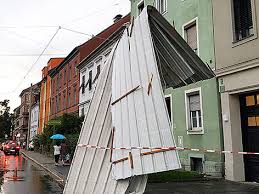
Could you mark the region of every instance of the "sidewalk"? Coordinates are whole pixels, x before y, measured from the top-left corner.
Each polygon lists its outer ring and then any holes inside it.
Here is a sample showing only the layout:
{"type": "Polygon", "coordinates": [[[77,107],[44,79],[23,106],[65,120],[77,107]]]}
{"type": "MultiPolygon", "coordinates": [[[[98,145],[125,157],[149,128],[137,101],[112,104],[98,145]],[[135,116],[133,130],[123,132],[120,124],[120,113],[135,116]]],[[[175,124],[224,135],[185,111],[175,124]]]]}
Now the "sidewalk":
{"type": "Polygon", "coordinates": [[[23,157],[32,161],[41,168],[42,168],[53,178],[62,186],[66,185],[65,184],[66,178],[68,174],[70,166],[62,166],[60,163],[60,166],[55,166],[54,158],[49,157],[40,153],[31,151],[21,150],[23,157]]]}

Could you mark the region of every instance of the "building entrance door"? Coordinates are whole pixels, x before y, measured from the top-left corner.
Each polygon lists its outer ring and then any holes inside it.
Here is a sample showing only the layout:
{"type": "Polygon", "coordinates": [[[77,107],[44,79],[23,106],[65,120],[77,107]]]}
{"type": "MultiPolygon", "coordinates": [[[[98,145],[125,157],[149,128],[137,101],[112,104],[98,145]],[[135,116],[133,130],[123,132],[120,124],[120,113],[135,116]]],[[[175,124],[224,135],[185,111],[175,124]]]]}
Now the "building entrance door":
{"type": "MultiPolygon", "coordinates": [[[[241,114],[242,128],[243,150],[249,152],[259,152],[259,92],[256,93],[248,94],[240,96],[241,114]]],[[[244,155],[245,172],[246,180],[247,181],[252,181],[259,182],[259,155],[244,155]]]]}

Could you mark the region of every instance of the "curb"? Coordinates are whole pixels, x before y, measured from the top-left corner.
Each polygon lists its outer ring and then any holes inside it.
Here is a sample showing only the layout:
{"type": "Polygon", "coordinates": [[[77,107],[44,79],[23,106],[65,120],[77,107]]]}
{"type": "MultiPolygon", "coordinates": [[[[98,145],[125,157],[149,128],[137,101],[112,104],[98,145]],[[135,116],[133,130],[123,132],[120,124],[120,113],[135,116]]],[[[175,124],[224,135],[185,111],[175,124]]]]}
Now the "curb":
{"type": "Polygon", "coordinates": [[[66,186],[65,185],[65,181],[64,178],[63,178],[56,173],[52,171],[48,168],[42,164],[40,163],[36,160],[27,155],[26,153],[22,152],[22,154],[25,159],[29,159],[30,160],[36,164],[38,166],[48,173],[48,175],[50,175],[53,179],[54,180],[62,187],[66,186]]]}

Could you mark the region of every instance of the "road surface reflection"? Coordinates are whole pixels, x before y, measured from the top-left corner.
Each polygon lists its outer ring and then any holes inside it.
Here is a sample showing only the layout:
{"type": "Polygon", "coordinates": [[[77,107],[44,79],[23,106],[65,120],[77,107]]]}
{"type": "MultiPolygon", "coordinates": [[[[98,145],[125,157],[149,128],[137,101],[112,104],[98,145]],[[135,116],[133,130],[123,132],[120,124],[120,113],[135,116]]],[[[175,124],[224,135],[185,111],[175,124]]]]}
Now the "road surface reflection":
{"type": "Polygon", "coordinates": [[[62,189],[46,175],[43,171],[33,166],[31,162],[26,160],[21,156],[15,156],[9,155],[5,156],[4,152],[0,152],[0,194],[39,194],[58,194],[62,193],[62,189]]]}

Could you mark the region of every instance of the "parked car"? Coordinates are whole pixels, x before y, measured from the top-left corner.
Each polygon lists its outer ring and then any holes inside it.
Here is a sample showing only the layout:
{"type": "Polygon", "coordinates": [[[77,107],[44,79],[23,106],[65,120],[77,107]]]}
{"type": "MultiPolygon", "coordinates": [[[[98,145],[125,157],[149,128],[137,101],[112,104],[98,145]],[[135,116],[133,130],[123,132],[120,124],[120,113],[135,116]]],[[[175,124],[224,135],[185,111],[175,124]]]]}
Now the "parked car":
{"type": "Polygon", "coordinates": [[[20,150],[20,146],[18,145],[16,141],[10,140],[11,141],[6,141],[6,142],[3,148],[3,151],[6,155],[9,154],[19,155],[20,150]]]}

